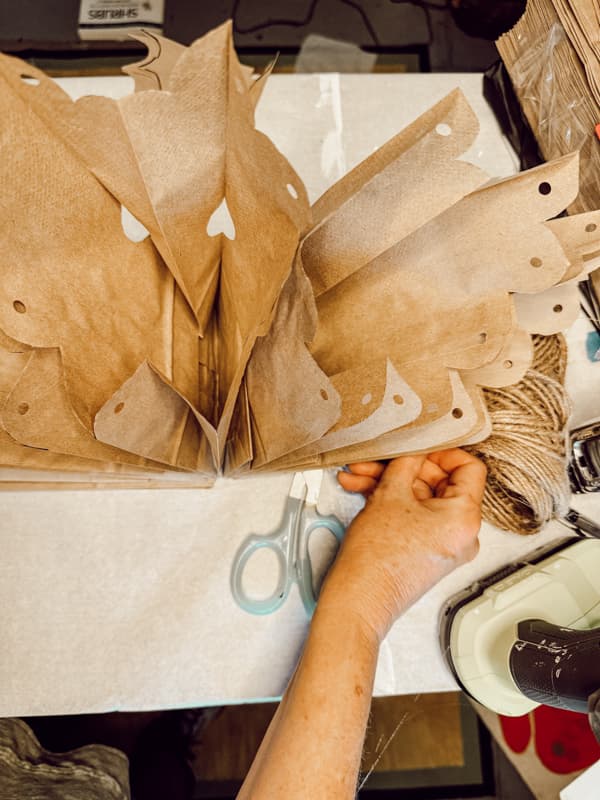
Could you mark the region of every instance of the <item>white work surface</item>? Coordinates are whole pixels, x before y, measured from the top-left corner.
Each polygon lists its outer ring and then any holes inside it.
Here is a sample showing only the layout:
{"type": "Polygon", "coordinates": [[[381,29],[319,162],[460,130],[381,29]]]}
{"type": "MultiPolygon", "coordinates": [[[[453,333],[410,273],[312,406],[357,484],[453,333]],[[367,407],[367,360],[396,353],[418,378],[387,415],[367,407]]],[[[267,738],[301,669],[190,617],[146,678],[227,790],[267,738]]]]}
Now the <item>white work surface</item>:
{"type": "MultiPolygon", "coordinates": [[[[265,617],[253,617],[235,606],[229,587],[230,566],[239,544],[251,532],[268,533],[279,521],[291,477],[282,475],[235,481],[220,480],[214,489],[3,492],[0,496],[0,641],[0,716],[142,709],[241,702],[280,696],[294,668],[308,628],[296,587],[280,611],[265,617]]],[[[482,97],[480,75],[272,76],[267,86],[257,114],[258,123],[292,162],[315,199],[324,189],[457,85],[462,88],[481,121],[481,134],[468,157],[496,176],[513,173],[517,164],[482,97]]],[[[456,686],[444,663],[438,642],[438,614],[445,600],[477,578],[528,553],[544,542],[566,534],[557,522],[533,538],[504,533],[483,525],[478,559],[451,574],[398,621],[382,647],[375,689],[377,695],[452,690],[456,686]]],[[[571,333],[570,384],[576,403],[576,424],[599,414],[600,365],[587,363],[583,345],[588,326],[580,320],[571,333]]],[[[60,80],[73,97],[90,92],[118,96],[131,90],[129,78],[60,80]]],[[[328,473],[321,511],[335,511],[346,520],[357,510],[357,499],[340,491],[328,473]]],[[[586,496],[574,504],[583,511],[600,517],[600,496],[586,496]]],[[[271,564],[263,560],[253,582],[265,583],[271,564]]]]}

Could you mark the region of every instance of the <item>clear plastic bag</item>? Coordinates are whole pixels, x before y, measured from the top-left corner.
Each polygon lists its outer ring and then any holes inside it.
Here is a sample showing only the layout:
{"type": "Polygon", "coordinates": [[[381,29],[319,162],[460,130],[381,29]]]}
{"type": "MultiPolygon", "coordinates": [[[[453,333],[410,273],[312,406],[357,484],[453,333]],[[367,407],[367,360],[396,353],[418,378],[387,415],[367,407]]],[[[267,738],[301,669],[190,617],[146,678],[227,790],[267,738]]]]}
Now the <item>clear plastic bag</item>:
{"type": "MultiPolygon", "coordinates": [[[[551,160],[574,151],[580,151],[580,194],[568,210],[571,214],[600,208],[600,185],[597,179],[600,169],[600,149],[594,128],[600,120],[600,111],[589,83],[586,69],[573,42],[560,22],[530,14],[529,10],[511,31],[498,40],[497,46],[509,74],[524,115],[536,139],[544,159],[551,160]]],[[[544,11],[550,15],[551,6],[544,11]]]]}
{"type": "Polygon", "coordinates": [[[532,115],[535,122],[534,128],[538,140],[548,160],[568,152],[580,149],[593,132],[580,119],[584,104],[583,96],[572,96],[567,98],[561,90],[559,79],[564,66],[560,49],[571,46],[563,26],[558,22],[551,26],[548,36],[537,39],[524,48],[522,54],[513,65],[511,75],[515,88],[523,106],[529,109],[530,125],[532,115]]]}

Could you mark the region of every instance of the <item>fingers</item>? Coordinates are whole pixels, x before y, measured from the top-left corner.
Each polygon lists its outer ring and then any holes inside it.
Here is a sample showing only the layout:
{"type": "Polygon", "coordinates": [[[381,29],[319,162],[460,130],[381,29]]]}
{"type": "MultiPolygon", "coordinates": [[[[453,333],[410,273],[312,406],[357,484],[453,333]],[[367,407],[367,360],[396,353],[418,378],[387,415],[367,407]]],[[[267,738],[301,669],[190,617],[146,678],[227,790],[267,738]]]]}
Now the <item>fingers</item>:
{"type": "MultiPolygon", "coordinates": [[[[420,470],[426,458],[425,454],[417,456],[408,456],[395,459],[387,464],[375,461],[369,462],[359,462],[349,465],[350,472],[339,472],[337,477],[340,484],[346,491],[359,492],[367,496],[372,493],[378,485],[391,489],[398,494],[412,491],[414,485],[416,489],[413,496],[419,499],[432,498],[432,491],[428,480],[421,479],[420,470]]],[[[431,465],[429,477],[432,481],[431,474],[440,468],[431,465]]]]}
{"type": "Polygon", "coordinates": [[[414,495],[417,500],[427,500],[433,498],[433,491],[429,483],[419,478],[417,478],[413,483],[412,487],[414,495]]]}
{"type": "Polygon", "coordinates": [[[377,461],[371,461],[369,462],[359,462],[349,465],[350,472],[343,471],[338,473],[338,481],[343,488],[347,491],[364,494],[366,497],[374,491],[385,468],[385,464],[377,461]]]}
{"type": "Polygon", "coordinates": [[[366,496],[372,493],[376,487],[378,482],[375,478],[367,476],[357,475],[341,471],[337,475],[338,481],[344,490],[351,492],[360,493],[366,496]]]}
{"type": "Polygon", "coordinates": [[[483,462],[462,449],[456,448],[429,454],[428,459],[447,474],[447,488],[438,487],[443,490],[441,494],[436,488],[436,496],[443,497],[450,495],[467,494],[479,505],[482,501],[485,488],[487,471],[483,462]]]}
{"type": "Polygon", "coordinates": [[[431,488],[433,494],[437,494],[439,491],[440,484],[447,480],[448,475],[440,466],[433,462],[427,457],[423,464],[419,474],[419,478],[426,482],[431,488]]]}
{"type": "Polygon", "coordinates": [[[448,476],[446,476],[438,482],[435,487],[435,497],[440,498],[445,497],[448,489],[448,476]]]}
{"type": "Polygon", "coordinates": [[[386,466],[384,462],[376,461],[369,461],[367,462],[357,462],[348,466],[348,468],[352,474],[366,476],[373,478],[377,480],[380,478],[383,473],[386,466]]]}
{"type": "Polygon", "coordinates": [[[426,459],[426,455],[417,455],[413,456],[403,456],[390,461],[384,471],[379,483],[382,489],[394,492],[398,494],[406,494],[410,493],[413,497],[413,484],[420,476],[420,472],[426,459]]]}
{"type": "Polygon", "coordinates": [[[345,490],[361,493],[367,496],[372,493],[378,484],[399,494],[411,492],[418,501],[433,498],[447,498],[468,494],[478,505],[482,502],[487,471],[483,462],[461,449],[454,448],[423,455],[405,456],[394,459],[387,464],[378,461],[358,462],[349,466],[350,472],[338,472],[338,481],[345,490]]]}

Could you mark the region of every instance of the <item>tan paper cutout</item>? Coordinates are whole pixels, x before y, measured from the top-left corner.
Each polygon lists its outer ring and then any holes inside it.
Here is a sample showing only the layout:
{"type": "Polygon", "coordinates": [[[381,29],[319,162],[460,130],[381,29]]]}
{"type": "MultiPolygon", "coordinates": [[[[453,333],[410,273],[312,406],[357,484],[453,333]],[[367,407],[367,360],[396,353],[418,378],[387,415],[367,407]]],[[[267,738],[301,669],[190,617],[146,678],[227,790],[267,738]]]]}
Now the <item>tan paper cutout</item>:
{"type": "Polygon", "coordinates": [[[317,226],[309,234],[302,246],[303,264],[312,283],[317,297],[348,276],[489,179],[488,175],[470,163],[458,159],[473,142],[478,131],[478,122],[462,93],[455,90],[335,184],[313,207],[317,226]]]}
{"type": "Polygon", "coordinates": [[[587,274],[600,265],[600,211],[593,211],[549,220],[546,225],[558,239],[570,262],[569,268],[561,279],[561,284],[570,280],[580,280],[587,274]]]}
{"type": "Polygon", "coordinates": [[[128,381],[124,383],[95,417],[94,433],[100,441],[119,447],[146,458],[192,470],[196,469],[200,442],[200,435],[197,423],[189,407],[183,399],[174,393],[145,361],[128,381]],[[160,409],[160,418],[156,416],[156,409],[160,409]]]}
{"type": "Polygon", "coordinates": [[[513,385],[521,380],[531,365],[533,357],[533,347],[530,333],[537,332],[528,330],[520,317],[518,301],[522,299],[526,301],[531,300],[536,303],[540,295],[515,295],[514,299],[517,306],[517,321],[522,327],[515,329],[507,340],[504,346],[493,361],[483,366],[473,370],[462,370],[461,377],[466,381],[479,386],[498,387],[513,385]]]}
{"type": "Polygon", "coordinates": [[[95,440],[75,414],[67,396],[65,380],[60,352],[55,348],[33,351],[18,379],[0,409],[0,424],[14,440],[27,446],[48,449],[60,454],[130,464],[150,469],[157,468],[164,470],[165,466],[95,440]]]}
{"type": "Polygon", "coordinates": [[[148,51],[146,56],[139,61],[123,67],[123,72],[134,79],[136,92],[148,90],[167,90],[170,76],[179,59],[186,50],[185,46],[148,30],[132,32],[131,37],[146,46],[148,51]]]}
{"type": "Polygon", "coordinates": [[[544,292],[534,295],[528,295],[518,294],[514,296],[518,322],[521,327],[529,333],[547,335],[557,333],[569,327],[573,324],[580,314],[580,295],[576,283],[568,283],[552,287],[544,292]]]}

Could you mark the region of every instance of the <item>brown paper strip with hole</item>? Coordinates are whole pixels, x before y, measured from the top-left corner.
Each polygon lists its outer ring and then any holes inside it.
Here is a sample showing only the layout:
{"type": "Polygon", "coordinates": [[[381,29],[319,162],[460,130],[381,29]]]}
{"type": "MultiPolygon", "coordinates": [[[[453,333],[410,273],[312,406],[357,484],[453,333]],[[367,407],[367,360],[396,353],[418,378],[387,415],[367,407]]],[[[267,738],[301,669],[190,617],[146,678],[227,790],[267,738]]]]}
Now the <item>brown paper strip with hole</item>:
{"type": "MultiPolygon", "coordinates": [[[[12,103],[17,97],[27,106],[28,114],[35,126],[36,139],[49,138],[49,132],[71,149],[70,161],[76,159],[87,166],[101,183],[149,230],[175,276],[180,278],[176,263],[154,214],[131,143],[119,133],[122,123],[113,101],[108,98],[85,97],[75,102],[53,81],[42,72],[14,58],[0,55],[1,96],[12,103]],[[24,71],[39,83],[35,86],[22,82],[21,77],[24,71]],[[101,135],[107,125],[112,128],[112,134],[101,135]],[[106,140],[111,142],[111,148],[105,146],[106,140]],[[115,174],[113,178],[111,167],[114,163],[115,174]],[[103,164],[108,159],[108,165],[103,164]]],[[[182,279],[179,286],[185,291],[182,279]]]]}
{"type": "Polygon", "coordinates": [[[562,277],[561,284],[571,280],[580,280],[600,264],[600,211],[592,211],[586,213],[576,214],[547,221],[546,225],[558,239],[571,263],[569,268],[562,277]]]}
{"type": "Polygon", "coordinates": [[[416,391],[399,373],[390,359],[382,362],[378,359],[367,369],[369,376],[365,381],[365,367],[352,370],[331,377],[333,384],[344,403],[340,419],[317,444],[320,450],[336,449],[359,440],[371,438],[389,430],[409,424],[421,416],[424,410],[418,386],[416,391]],[[376,393],[367,390],[361,395],[359,381],[365,388],[369,386],[376,387],[376,393]]]}
{"type": "MultiPolygon", "coordinates": [[[[490,424],[483,395],[479,387],[465,383],[458,371],[449,371],[449,377],[453,391],[452,407],[445,415],[421,427],[417,426],[391,432],[368,443],[365,449],[369,451],[368,459],[390,458],[395,456],[427,452],[437,449],[459,446],[464,443],[481,440],[489,434],[490,424]],[[383,455],[387,449],[388,455],[383,455]]],[[[359,446],[327,454],[324,460],[324,466],[332,466],[336,463],[348,463],[362,459],[359,446]]]]}
{"type": "Polygon", "coordinates": [[[389,275],[398,270],[406,270],[423,276],[428,282],[462,292],[466,296],[475,296],[496,291],[533,292],[542,291],[558,282],[570,264],[557,238],[544,224],[544,220],[562,211],[577,193],[578,179],[578,154],[571,154],[555,161],[488,185],[465,197],[363,268],[362,280],[366,283],[376,274],[389,275]]]}
{"type": "Polygon", "coordinates": [[[89,459],[128,464],[149,469],[166,469],[165,465],[154,462],[97,441],[87,430],[74,413],[66,391],[60,351],[56,349],[33,350],[17,382],[8,394],[0,411],[0,423],[10,436],[20,444],[49,450],[56,453],[89,459]]]}
{"type": "Polygon", "coordinates": [[[577,283],[568,283],[552,287],[544,292],[533,295],[514,294],[514,298],[519,325],[531,334],[537,334],[548,335],[565,330],[571,326],[579,316],[580,310],[580,296],[577,283]]]}
{"type": "MultiPolygon", "coordinates": [[[[461,376],[464,381],[482,387],[500,387],[517,384],[531,366],[533,358],[533,346],[530,333],[524,326],[514,330],[507,339],[505,344],[493,361],[474,370],[461,370],[461,376]]],[[[514,298],[524,298],[536,300],[540,295],[515,295],[514,298]]],[[[517,319],[520,325],[522,322],[517,309],[517,319]]]]}
{"type": "Polygon", "coordinates": [[[198,425],[188,404],[165,383],[148,364],[144,362],[131,378],[124,383],[96,415],[94,422],[94,433],[99,440],[152,460],[194,470],[198,468],[197,462],[201,435],[198,425]]]}
{"type": "Polygon", "coordinates": [[[316,451],[319,464],[328,466],[351,461],[362,460],[361,449],[369,454],[366,458],[387,458],[428,449],[439,449],[453,446],[477,437],[488,428],[485,409],[479,388],[474,383],[467,388],[463,385],[462,374],[452,370],[445,374],[450,388],[448,404],[430,403],[423,409],[423,413],[414,421],[399,428],[390,430],[366,441],[353,443],[339,449],[322,452],[319,442],[315,443],[316,447],[308,447],[294,455],[313,461],[316,451]],[[390,449],[387,456],[380,455],[386,447],[390,449]],[[437,445],[430,444],[437,440],[437,445]],[[373,453],[380,453],[376,457],[373,453]]]}
{"type": "MultiPolygon", "coordinates": [[[[223,463],[225,446],[230,429],[230,422],[239,394],[243,373],[240,367],[217,429],[200,413],[167,377],[159,372],[154,365],[146,362],[139,367],[131,378],[127,380],[96,415],[94,431],[99,439],[112,443],[119,442],[124,449],[143,454],[146,447],[150,448],[147,457],[156,459],[158,452],[162,453],[161,461],[183,468],[217,473],[223,463]],[[127,406],[127,425],[121,421],[121,412],[127,406]]],[[[248,438],[239,436],[238,446],[248,448],[237,454],[238,459],[250,460],[252,452],[248,438]]]]}
{"type": "Polygon", "coordinates": [[[116,391],[95,417],[94,431],[99,440],[113,444],[119,441],[119,446],[129,451],[185,469],[195,469],[205,473],[218,472],[221,459],[219,433],[174,385],[150,363],[146,362],[116,391]]]}
{"type": "Polygon", "coordinates": [[[369,280],[363,279],[364,271],[360,271],[317,300],[319,322],[316,335],[310,347],[313,355],[326,374],[333,375],[371,362],[374,353],[390,358],[397,369],[424,360],[433,360],[442,368],[475,368],[493,359],[513,327],[514,315],[510,296],[492,288],[485,294],[474,295],[428,280],[427,276],[404,269],[400,262],[395,271],[391,269],[379,272],[368,268],[369,280]]]}
{"type": "Polygon", "coordinates": [[[303,262],[317,297],[418,228],[471,191],[485,183],[490,177],[473,165],[457,159],[473,142],[479,129],[477,119],[460,90],[455,90],[364,161],[332,187],[314,206],[314,215],[318,225],[307,236],[302,245],[303,262]]]}
{"type": "MultiPolygon", "coordinates": [[[[371,366],[349,371],[332,379],[332,385],[338,387],[343,399],[352,398],[352,388],[357,398],[360,416],[356,416],[353,423],[344,424],[352,414],[352,403],[346,405],[348,417],[343,410],[339,421],[322,437],[309,442],[303,447],[293,451],[292,462],[285,461],[287,467],[296,459],[301,463],[315,463],[322,453],[335,447],[336,438],[342,441],[343,445],[334,449],[350,448],[354,450],[357,446],[384,433],[379,424],[369,436],[363,429],[373,421],[370,417],[376,414],[386,394],[386,363],[374,362],[371,366]],[[367,413],[361,399],[365,395],[360,393],[368,391],[376,385],[382,385],[383,395],[373,394],[368,407],[371,413],[367,413]]],[[[419,398],[420,410],[410,422],[404,421],[404,428],[423,427],[448,414],[453,406],[453,390],[447,371],[439,371],[423,360],[410,373],[410,381],[403,380],[404,388],[402,394],[388,391],[387,394],[399,414],[388,413],[382,420],[380,414],[374,417],[376,423],[388,421],[388,430],[398,429],[393,424],[395,417],[402,425],[402,410],[405,394],[419,398]],[[420,399],[423,395],[429,398],[426,404],[420,399]]],[[[252,468],[262,466],[263,460],[256,458],[252,468]]],[[[394,376],[399,374],[392,365],[394,376]]]]}
{"type": "MultiPolygon", "coordinates": [[[[383,365],[386,375],[383,385],[383,396],[372,395],[369,391],[363,396],[361,404],[361,420],[351,424],[336,424],[325,434],[293,452],[293,458],[302,462],[306,459],[312,459],[318,454],[367,441],[387,432],[412,423],[418,418],[439,416],[439,406],[435,403],[435,414],[428,413],[423,409],[420,397],[398,373],[390,361],[383,365]],[[365,407],[373,410],[365,417],[365,407]]],[[[345,386],[334,377],[331,382],[343,399],[348,394],[345,386]]],[[[263,450],[260,459],[255,459],[253,466],[260,467],[266,454],[263,450]]],[[[349,377],[354,386],[353,376],[346,374],[343,378],[349,377]]],[[[347,420],[342,410],[341,420],[347,420]]],[[[374,368],[370,374],[376,373],[374,368]]],[[[373,366],[378,369],[379,364],[373,366]]]]}

